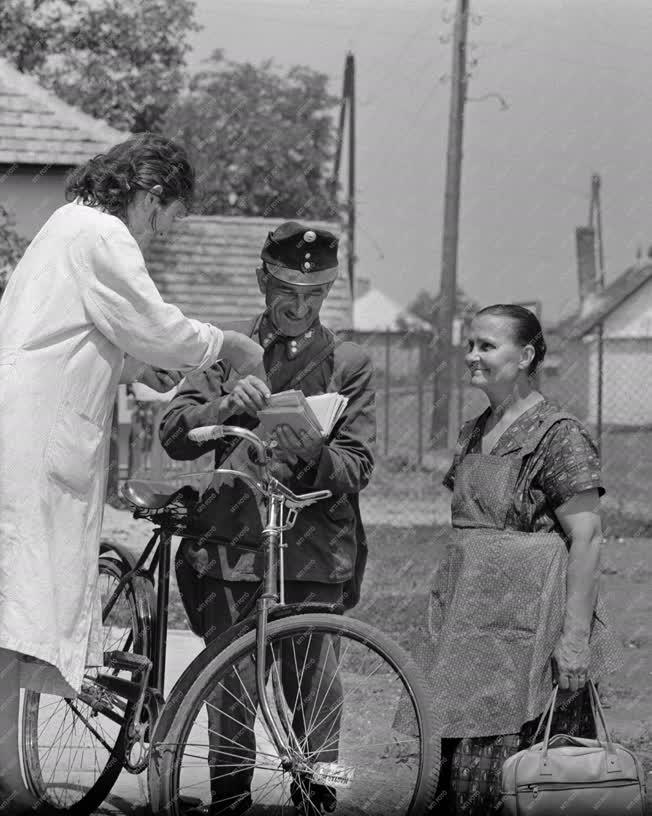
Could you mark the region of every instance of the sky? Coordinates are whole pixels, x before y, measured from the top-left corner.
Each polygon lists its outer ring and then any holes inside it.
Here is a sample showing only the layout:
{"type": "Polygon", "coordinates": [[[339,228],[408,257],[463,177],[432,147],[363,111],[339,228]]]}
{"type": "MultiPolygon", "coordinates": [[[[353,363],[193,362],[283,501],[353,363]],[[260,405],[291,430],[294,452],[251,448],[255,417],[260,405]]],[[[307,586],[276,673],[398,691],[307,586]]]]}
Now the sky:
{"type": "MultiPolygon", "coordinates": [[[[639,246],[645,255],[652,242],[652,5],[645,0],[472,0],[468,51],[471,71],[465,121],[458,280],[469,296],[480,303],[541,301],[544,321],[553,323],[576,308],[575,227],[588,223],[591,175],[599,172],[602,183],[602,215],[607,283],[634,263],[639,246]]],[[[256,62],[271,58],[282,68],[301,63],[330,75],[333,93],[340,94],[345,54],[350,49],[356,57],[357,141],[357,272],[404,306],[422,289],[439,289],[450,82],[453,0],[196,0],[196,20],[204,28],[194,36],[189,66],[196,69],[215,48],[224,48],[227,58],[256,62]]]]}

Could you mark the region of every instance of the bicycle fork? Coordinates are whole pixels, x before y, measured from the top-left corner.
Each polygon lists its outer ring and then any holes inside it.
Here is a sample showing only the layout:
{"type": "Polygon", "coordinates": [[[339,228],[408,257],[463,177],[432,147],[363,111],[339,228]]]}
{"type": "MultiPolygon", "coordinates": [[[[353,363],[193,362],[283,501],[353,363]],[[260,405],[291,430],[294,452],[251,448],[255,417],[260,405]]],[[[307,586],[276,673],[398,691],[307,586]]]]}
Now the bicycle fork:
{"type": "Polygon", "coordinates": [[[290,742],[295,750],[300,749],[285,705],[279,705],[279,715],[288,738],[284,738],[270,708],[266,690],[267,682],[266,670],[268,621],[269,613],[278,603],[278,590],[284,579],[284,575],[279,576],[279,570],[282,566],[282,561],[277,561],[277,548],[282,545],[282,531],[292,528],[296,515],[296,511],[290,511],[286,524],[283,524],[283,515],[284,499],[280,495],[272,494],[269,500],[267,523],[262,535],[266,557],[264,585],[264,591],[257,603],[256,678],[258,698],[265,724],[274,744],[284,771],[291,771],[294,761],[288,749],[290,742]]]}

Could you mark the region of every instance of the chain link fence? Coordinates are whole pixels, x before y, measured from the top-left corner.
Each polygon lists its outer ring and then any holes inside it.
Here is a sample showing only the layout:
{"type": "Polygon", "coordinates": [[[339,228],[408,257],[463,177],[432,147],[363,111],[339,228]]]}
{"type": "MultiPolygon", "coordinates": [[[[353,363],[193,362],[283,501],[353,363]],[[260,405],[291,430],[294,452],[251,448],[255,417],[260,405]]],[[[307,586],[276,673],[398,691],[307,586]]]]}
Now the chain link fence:
{"type": "Polygon", "coordinates": [[[608,337],[598,331],[582,338],[560,336],[553,366],[546,368],[543,383],[543,391],[587,424],[600,448],[603,478],[607,493],[603,503],[616,527],[624,534],[643,534],[652,524],[652,503],[650,499],[652,474],[652,337],[608,337]]]}
{"type": "MultiPolygon", "coordinates": [[[[376,465],[372,482],[362,495],[365,514],[370,523],[391,520],[396,522],[433,523],[433,495],[436,489],[437,478],[445,469],[447,457],[433,454],[430,444],[432,408],[434,396],[433,369],[433,341],[431,333],[407,331],[400,332],[339,332],[340,339],[354,341],[365,348],[373,362],[376,394],[377,436],[374,442],[376,465]]],[[[212,456],[206,456],[193,462],[180,462],[170,459],[161,447],[157,428],[168,403],[125,400],[123,394],[120,413],[120,439],[119,450],[121,478],[182,479],[190,472],[212,469],[212,456]]],[[[462,412],[461,391],[454,401],[462,412]]]]}
{"type": "MultiPolygon", "coordinates": [[[[606,495],[605,506],[617,524],[633,526],[635,531],[652,522],[652,505],[649,486],[652,482],[652,338],[603,338],[597,333],[587,338],[552,337],[551,349],[539,382],[542,392],[586,423],[600,445],[606,495]]],[[[433,373],[434,345],[431,333],[413,331],[364,333],[347,331],[339,335],[364,347],[373,361],[376,396],[377,432],[375,443],[376,465],[372,482],[363,493],[362,504],[370,522],[420,523],[446,522],[449,497],[440,482],[451,460],[451,451],[431,448],[432,410],[436,397],[433,373]]],[[[189,472],[212,469],[211,455],[193,462],[175,462],[164,453],[158,438],[158,424],[167,404],[133,402],[128,412],[122,411],[120,458],[122,478],[181,478],[189,472]]],[[[486,397],[469,386],[464,363],[464,348],[458,347],[451,362],[455,374],[450,413],[452,439],[463,421],[479,414],[486,405],[486,397]]]]}

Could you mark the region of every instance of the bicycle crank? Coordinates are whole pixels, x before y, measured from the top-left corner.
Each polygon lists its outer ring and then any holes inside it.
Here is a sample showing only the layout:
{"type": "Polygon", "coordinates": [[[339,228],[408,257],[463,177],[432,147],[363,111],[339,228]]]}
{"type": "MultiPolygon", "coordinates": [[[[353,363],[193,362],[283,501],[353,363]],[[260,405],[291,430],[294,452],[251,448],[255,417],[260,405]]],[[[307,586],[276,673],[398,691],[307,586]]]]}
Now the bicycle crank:
{"type": "Polygon", "coordinates": [[[99,674],[95,680],[96,684],[118,696],[135,703],[126,723],[124,767],[129,773],[136,774],[143,772],[147,767],[149,759],[149,740],[164,702],[162,695],[157,689],[147,687],[152,664],[146,656],[128,652],[112,651],[104,653],[104,666],[110,669],[128,671],[133,675],[131,681],[113,674],[99,674]]]}

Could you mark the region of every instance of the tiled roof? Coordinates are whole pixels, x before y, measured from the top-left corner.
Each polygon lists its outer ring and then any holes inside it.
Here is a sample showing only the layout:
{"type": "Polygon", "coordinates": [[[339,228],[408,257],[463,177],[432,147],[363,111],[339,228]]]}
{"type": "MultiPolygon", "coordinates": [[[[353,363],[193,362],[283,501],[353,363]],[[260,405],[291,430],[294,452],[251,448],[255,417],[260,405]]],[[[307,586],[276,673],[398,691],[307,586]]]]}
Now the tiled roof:
{"type": "Polygon", "coordinates": [[[73,166],[86,160],[125,139],[127,134],[121,132],[69,105],[41,86],[34,78],[20,72],[5,59],[0,58],[0,164],[25,164],[73,166]]]}
{"type": "MultiPolygon", "coordinates": [[[[255,270],[260,263],[260,252],[268,232],[275,229],[283,220],[248,217],[190,216],[178,223],[166,239],[154,243],[146,254],[148,269],[165,299],[177,305],[189,316],[219,325],[224,322],[252,317],[263,308],[264,302],[258,288],[255,270]]],[[[346,256],[341,242],[339,253],[340,275],[324,304],[322,311],[323,322],[332,329],[347,329],[352,327],[352,310],[346,271],[346,256]]],[[[311,226],[321,226],[339,235],[340,230],[338,225],[310,221],[311,226]]]]}
{"type": "Polygon", "coordinates": [[[605,287],[603,291],[592,296],[587,309],[583,313],[579,312],[561,322],[558,327],[558,331],[561,336],[572,338],[579,338],[589,333],[603,320],[629,297],[652,278],[652,263],[634,265],[605,287]]]}

